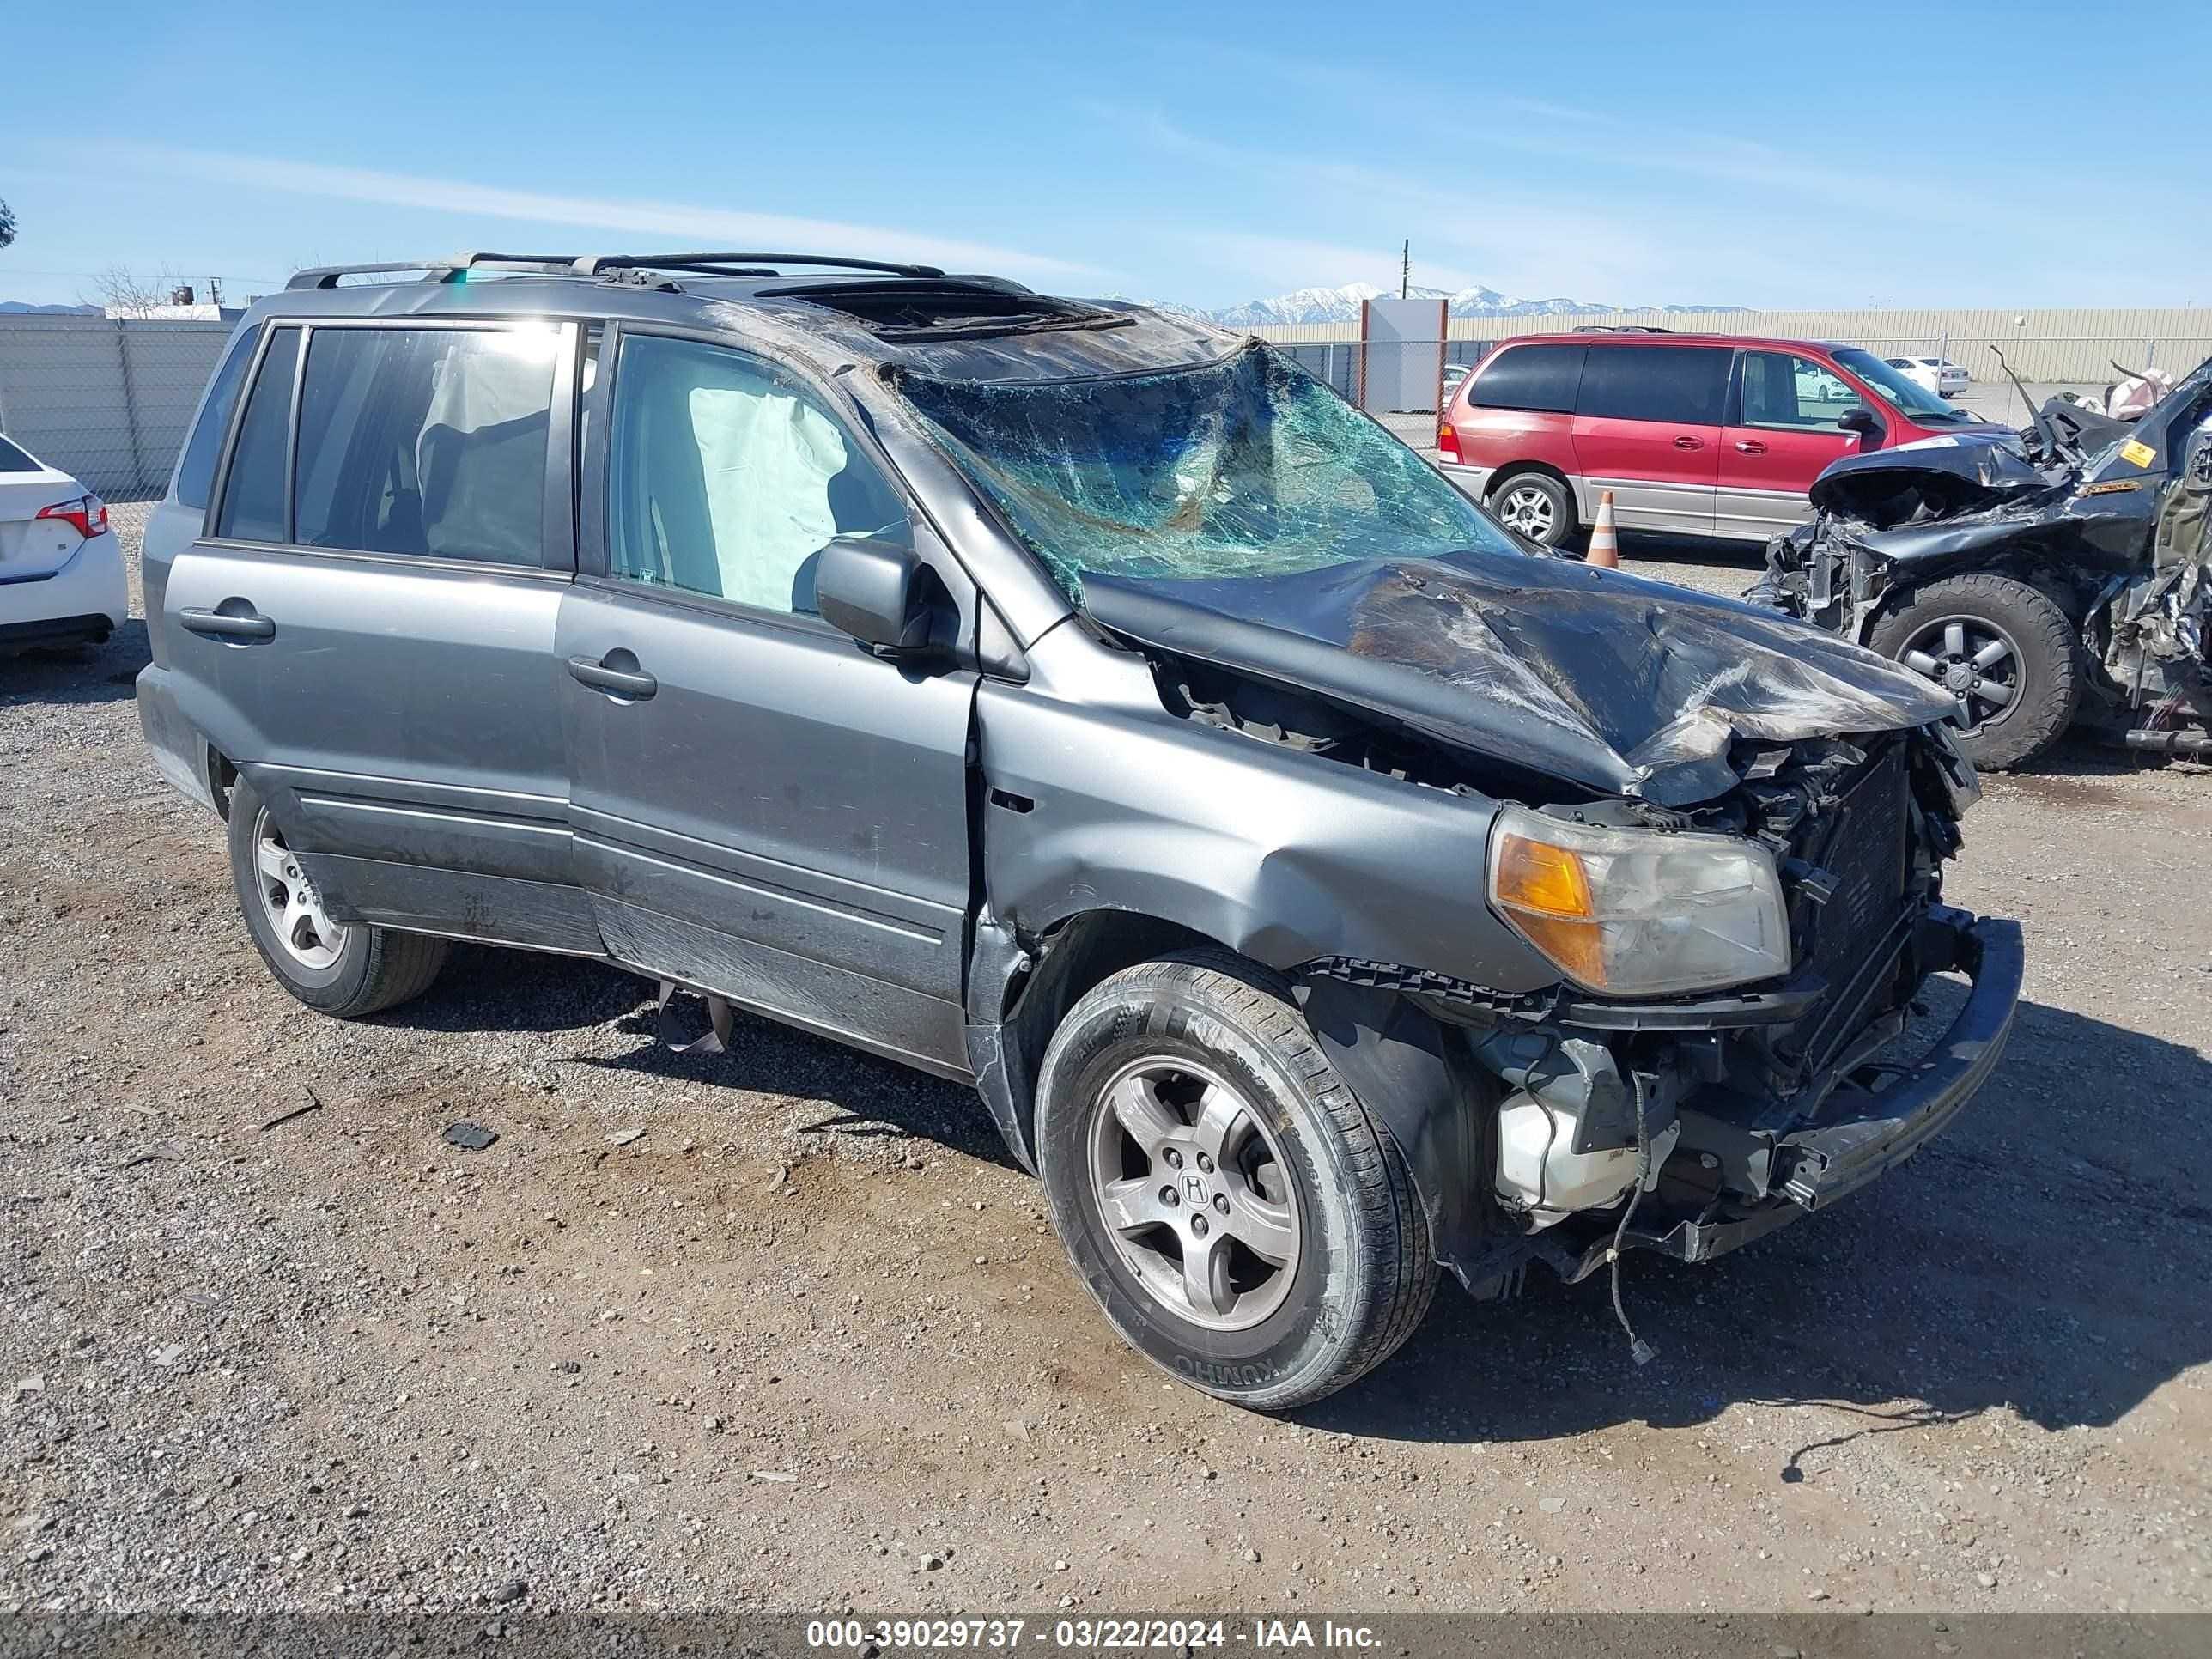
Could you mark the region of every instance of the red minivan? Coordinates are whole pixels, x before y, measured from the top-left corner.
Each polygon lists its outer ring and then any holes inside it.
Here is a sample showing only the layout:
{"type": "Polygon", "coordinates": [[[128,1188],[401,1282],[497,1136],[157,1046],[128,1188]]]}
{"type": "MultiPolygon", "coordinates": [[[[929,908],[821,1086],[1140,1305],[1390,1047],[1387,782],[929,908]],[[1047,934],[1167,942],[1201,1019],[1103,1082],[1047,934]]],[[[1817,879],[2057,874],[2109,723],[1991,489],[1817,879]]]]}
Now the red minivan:
{"type": "Polygon", "coordinates": [[[1723,336],[1652,333],[1525,336],[1502,342],[1459,386],[1439,420],[1438,445],[1444,471],[1512,529],[1545,545],[1557,544],[1594,516],[1600,490],[1613,490],[1620,526],[1760,541],[1811,518],[1807,490],[1823,469],[1838,457],[1946,434],[2002,431],[1920,386],[1871,352],[1854,346],[1723,336]]]}

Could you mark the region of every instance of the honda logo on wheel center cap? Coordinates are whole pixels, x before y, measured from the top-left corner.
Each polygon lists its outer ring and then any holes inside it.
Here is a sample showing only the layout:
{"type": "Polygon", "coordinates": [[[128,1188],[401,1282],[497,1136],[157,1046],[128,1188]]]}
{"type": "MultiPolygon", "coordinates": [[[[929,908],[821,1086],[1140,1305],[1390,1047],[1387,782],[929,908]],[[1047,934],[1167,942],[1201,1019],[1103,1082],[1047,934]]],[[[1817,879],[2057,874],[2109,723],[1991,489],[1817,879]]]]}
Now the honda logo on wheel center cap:
{"type": "Polygon", "coordinates": [[[1184,1178],[1184,1188],[1189,1200],[1195,1206],[1203,1206],[1206,1200],[1206,1185],[1202,1179],[1195,1174],[1187,1174],[1184,1178]]]}

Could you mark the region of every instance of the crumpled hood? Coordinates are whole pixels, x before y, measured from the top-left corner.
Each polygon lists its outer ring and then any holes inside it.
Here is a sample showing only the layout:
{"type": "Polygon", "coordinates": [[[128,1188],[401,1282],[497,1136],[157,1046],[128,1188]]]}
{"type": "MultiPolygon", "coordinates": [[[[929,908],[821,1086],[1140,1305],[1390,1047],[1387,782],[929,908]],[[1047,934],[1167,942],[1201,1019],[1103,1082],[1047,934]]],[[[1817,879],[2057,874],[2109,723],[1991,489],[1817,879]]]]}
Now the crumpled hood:
{"type": "Polygon", "coordinates": [[[1090,577],[1084,607],[1096,622],[1147,645],[1312,690],[1398,720],[1431,737],[1605,793],[1638,795],[1663,805],[1684,806],[1724,794],[1740,781],[1728,753],[1737,737],[1777,742],[1909,728],[1949,718],[1954,702],[1920,678],[1832,635],[1749,605],[1565,560],[1473,550],[1443,560],[1365,560],[1289,575],[1190,580],[1090,577]]]}
{"type": "Polygon", "coordinates": [[[2013,443],[1942,440],[1841,459],[1826,469],[1809,490],[1824,534],[1832,517],[1838,534],[1891,563],[1911,568],[1923,580],[1999,557],[2036,555],[2078,571],[2128,572],[2140,568],[2160,495],[2155,480],[2140,474],[2086,485],[2077,465],[2036,465],[2013,443]]]}
{"type": "Polygon", "coordinates": [[[1982,435],[1936,438],[1893,448],[1842,457],[1822,471],[1808,494],[1814,508],[1885,528],[1919,517],[1941,518],[1976,512],[2045,495],[2058,495],[2072,487],[2071,474],[2053,477],[2030,463],[2016,441],[2008,434],[2002,438],[1982,435]]]}

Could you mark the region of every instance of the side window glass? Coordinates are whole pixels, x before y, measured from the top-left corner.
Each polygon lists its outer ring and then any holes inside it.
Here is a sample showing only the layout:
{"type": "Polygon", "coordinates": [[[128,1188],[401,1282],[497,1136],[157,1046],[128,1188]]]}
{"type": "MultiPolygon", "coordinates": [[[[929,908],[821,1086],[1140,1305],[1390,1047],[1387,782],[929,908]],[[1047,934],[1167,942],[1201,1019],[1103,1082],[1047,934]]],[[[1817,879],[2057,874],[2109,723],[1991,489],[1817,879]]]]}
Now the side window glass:
{"type": "Polygon", "coordinates": [[[218,368],[180,461],[176,479],[176,497],[182,506],[204,511],[210,496],[215,469],[237,401],[244,375],[259,339],[259,325],[240,331],[218,368]]]}
{"type": "Polygon", "coordinates": [[[1586,348],[1577,345],[1538,345],[1500,349],[1480,368],[1468,399],[1474,406],[1571,413],[1575,408],[1578,383],[1583,373],[1586,348]]]}
{"type": "Polygon", "coordinates": [[[546,453],[558,330],[541,326],[500,331],[386,328],[319,330],[313,336],[302,388],[296,483],[296,541],[310,546],[531,566],[541,563],[546,453]]]}
{"type": "Polygon", "coordinates": [[[610,573],[628,580],[671,586],[782,613],[815,614],[813,578],[820,550],[838,536],[899,535],[907,526],[907,513],[897,493],[815,398],[771,365],[725,348],[649,336],[630,336],[622,341],[611,403],[607,529],[610,573]]]}
{"type": "Polygon", "coordinates": [[[1728,399],[1728,353],[1710,345],[1607,345],[1595,348],[1582,372],[1582,395],[1575,402],[1575,413],[1611,420],[1655,420],[1680,427],[1715,427],[1721,424],[1721,409],[1728,399]]]}
{"type": "Polygon", "coordinates": [[[1730,353],[1717,348],[1652,346],[1636,344],[1590,349],[1582,379],[1577,412],[1586,416],[1644,421],[1681,425],[1718,425],[1722,421],[1730,353]]]}
{"type": "Polygon", "coordinates": [[[288,441],[291,398],[301,330],[294,326],[276,329],[247,403],[230,468],[216,532],[220,536],[246,540],[281,541],[287,539],[285,512],[288,441]]]}
{"type": "Polygon", "coordinates": [[[1814,429],[1836,429],[1837,420],[1845,409],[1865,402],[1843,379],[1820,362],[1793,354],[1768,350],[1747,350],[1743,355],[1741,368],[1742,421],[1747,425],[1814,429]]]}

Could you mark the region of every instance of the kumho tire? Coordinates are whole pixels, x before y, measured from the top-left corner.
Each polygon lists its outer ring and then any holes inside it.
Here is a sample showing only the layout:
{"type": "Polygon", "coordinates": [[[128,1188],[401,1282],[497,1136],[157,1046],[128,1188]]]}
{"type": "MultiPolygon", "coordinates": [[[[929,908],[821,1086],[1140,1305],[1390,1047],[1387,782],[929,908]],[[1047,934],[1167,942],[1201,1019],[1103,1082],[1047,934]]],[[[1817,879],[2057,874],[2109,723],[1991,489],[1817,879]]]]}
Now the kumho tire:
{"type": "Polygon", "coordinates": [[[1145,1358],[1191,1386],[1256,1411],[1280,1412],[1334,1393],[1382,1363],[1411,1336],[1428,1308],[1437,1277],[1426,1221],[1399,1149],[1337,1074],[1279,981],[1228,952],[1201,950],[1140,964],[1111,976],[1075,1003],[1052,1040],[1040,1071],[1037,1125],[1041,1173],[1055,1225],[1078,1269],[1114,1327],[1145,1358]]]}

